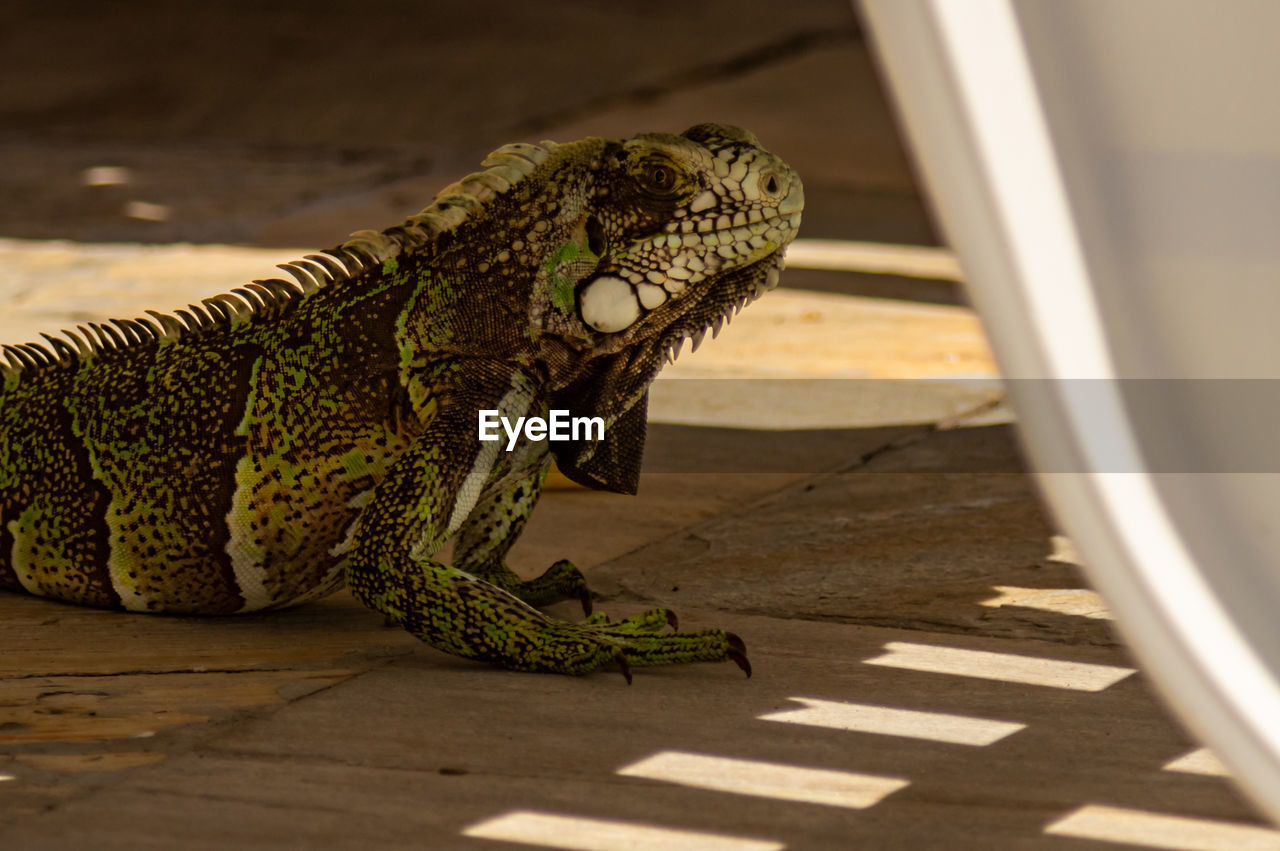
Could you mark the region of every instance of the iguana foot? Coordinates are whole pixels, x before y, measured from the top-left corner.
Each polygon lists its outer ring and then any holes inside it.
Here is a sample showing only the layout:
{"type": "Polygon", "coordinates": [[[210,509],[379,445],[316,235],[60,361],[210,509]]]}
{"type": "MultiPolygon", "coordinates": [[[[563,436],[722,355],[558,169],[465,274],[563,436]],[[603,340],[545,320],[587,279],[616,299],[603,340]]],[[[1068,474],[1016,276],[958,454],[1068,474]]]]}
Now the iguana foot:
{"type": "Polygon", "coordinates": [[[590,616],[584,621],[584,625],[608,626],[614,629],[638,632],[658,632],[664,627],[669,626],[674,630],[678,630],[678,620],[676,614],[669,609],[661,608],[654,608],[620,621],[612,621],[607,614],[601,612],[590,616]]]}
{"type": "MultiPolygon", "coordinates": [[[[745,645],[738,636],[720,629],[668,633],[664,628],[677,626],[674,614],[663,608],[654,608],[614,623],[602,614],[578,623],[553,618],[496,586],[454,568],[425,561],[418,564],[420,569],[399,574],[401,584],[393,593],[380,596],[369,594],[367,586],[352,583],[353,596],[370,607],[393,613],[407,631],[439,649],[467,658],[487,661],[512,670],[580,675],[616,666],[627,676],[635,667],[702,662],[732,661],[750,676],[745,645]]],[[[573,567],[562,561],[560,570],[573,567]]]]}
{"type": "Polygon", "coordinates": [[[637,667],[698,662],[732,661],[750,677],[751,671],[744,642],[735,634],[715,629],[684,633],[656,632],[672,622],[666,609],[654,609],[616,623],[595,622],[579,624],[552,622],[536,648],[510,667],[579,675],[617,665],[630,684],[632,668],[637,667]]]}
{"type": "Polygon", "coordinates": [[[570,560],[563,559],[553,563],[541,576],[525,581],[518,580],[506,582],[496,576],[490,580],[521,600],[535,607],[543,607],[567,600],[578,600],[582,605],[584,614],[591,615],[593,607],[585,576],[570,560]]]}

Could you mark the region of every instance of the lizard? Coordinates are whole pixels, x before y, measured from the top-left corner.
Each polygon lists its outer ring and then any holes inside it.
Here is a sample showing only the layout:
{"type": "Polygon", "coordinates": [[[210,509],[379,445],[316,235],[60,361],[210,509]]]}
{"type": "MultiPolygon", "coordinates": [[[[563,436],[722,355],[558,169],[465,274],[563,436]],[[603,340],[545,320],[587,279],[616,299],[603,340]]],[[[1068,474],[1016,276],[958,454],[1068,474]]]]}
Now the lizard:
{"type": "Polygon", "coordinates": [[[0,364],[0,587],[77,604],[142,612],[215,615],[276,609],[319,599],[346,585],[357,600],[437,649],[515,670],[580,674],[618,665],[630,684],[632,666],[732,660],[751,676],[744,642],[723,629],[680,632],[674,614],[659,608],[617,622],[595,612],[583,573],[566,559],[525,581],[505,561],[533,509],[552,460],[569,479],[592,488],[635,494],[643,452],[649,384],[689,339],[695,347],[749,302],[777,285],[785,248],[797,233],[804,192],[797,174],[745,129],[704,123],[682,133],[505,145],[398,227],[358,231],[338,247],[279,266],[290,278],[265,278],[169,313],[91,323],[35,343],[2,346],[0,364]],[[516,419],[556,409],[601,418],[605,431],[553,442],[522,434],[510,445],[478,439],[479,411],[516,419]],[[586,613],[581,622],[552,618],[542,608],[576,598],[586,613]],[[434,558],[453,539],[451,564],[434,558]]]}

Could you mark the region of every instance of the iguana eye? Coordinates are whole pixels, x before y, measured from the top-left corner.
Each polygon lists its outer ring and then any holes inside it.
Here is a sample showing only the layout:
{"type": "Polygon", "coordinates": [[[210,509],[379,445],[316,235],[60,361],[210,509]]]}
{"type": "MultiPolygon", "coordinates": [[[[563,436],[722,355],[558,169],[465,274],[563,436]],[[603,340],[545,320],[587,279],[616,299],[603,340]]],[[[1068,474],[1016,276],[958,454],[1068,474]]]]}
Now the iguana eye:
{"type": "Polygon", "coordinates": [[[652,161],[643,165],[638,176],[642,189],[653,197],[660,198],[673,196],[680,191],[680,179],[676,169],[671,163],[660,161],[652,161]]]}

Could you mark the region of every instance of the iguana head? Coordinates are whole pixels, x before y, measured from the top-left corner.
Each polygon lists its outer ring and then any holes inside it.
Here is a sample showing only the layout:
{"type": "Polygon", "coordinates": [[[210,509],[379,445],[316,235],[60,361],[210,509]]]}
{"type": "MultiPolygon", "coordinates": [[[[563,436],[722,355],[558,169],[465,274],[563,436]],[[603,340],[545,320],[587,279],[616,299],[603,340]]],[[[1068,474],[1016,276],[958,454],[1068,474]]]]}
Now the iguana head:
{"type": "Polygon", "coordinates": [[[606,439],[598,443],[554,447],[560,469],[579,482],[614,490],[633,491],[638,480],[648,386],[665,360],[674,358],[686,338],[697,347],[709,329],[713,335],[742,306],[777,285],[784,250],[798,232],[804,193],[799,177],[785,162],[762,148],[753,133],[731,126],[703,123],[680,135],[648,134],[590,149],[590,187],[568,250],[553,252],[544,266],[546,299],[535,298],[535,318],[561,406],[606,418],[606,439]]]}
{"type": "Polygon", "coordinates": [[[542,324],[544,330],[567,338],[596,354],[610,354],[638,346],[661,356],[674,355],[686,337],[698,344],[706,330],[718,331],[721,324],[745,303],[776,285],[784,247],[795,237],[803,206],[803,187],[797,174],[779,158],[763,149],[753,134],[732,126],[703,123],[678,136],[656,133],[608,143],[593,153],[591,191],[582,211],[579,237],[586,245],[555,285],[573,284],[573,300],[542,324]]]}

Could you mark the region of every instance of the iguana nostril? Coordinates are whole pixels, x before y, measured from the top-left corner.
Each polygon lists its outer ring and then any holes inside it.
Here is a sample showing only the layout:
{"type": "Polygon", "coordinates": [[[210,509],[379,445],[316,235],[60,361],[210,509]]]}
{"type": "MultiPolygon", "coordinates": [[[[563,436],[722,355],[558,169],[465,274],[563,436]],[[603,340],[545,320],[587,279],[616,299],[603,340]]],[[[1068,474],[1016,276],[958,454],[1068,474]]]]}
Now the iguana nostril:
{"type": "Polygon", "coordinates": [[[765,184],[765,191],[770,194],[776,194],[778,191],[778,184],[776,176],[771,174],[768,177],[765,184]]]}
{"type": "Polygon", "coordinates": [[[778,212],[782,215],[788,215],[801,212],[804,206],[804,198],[803,185],[798,177],[793,174],[788,182],[786,195],[777,205],[778,212]]]}

